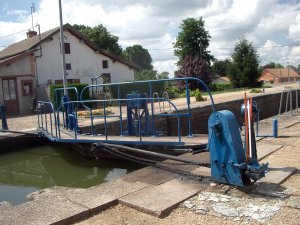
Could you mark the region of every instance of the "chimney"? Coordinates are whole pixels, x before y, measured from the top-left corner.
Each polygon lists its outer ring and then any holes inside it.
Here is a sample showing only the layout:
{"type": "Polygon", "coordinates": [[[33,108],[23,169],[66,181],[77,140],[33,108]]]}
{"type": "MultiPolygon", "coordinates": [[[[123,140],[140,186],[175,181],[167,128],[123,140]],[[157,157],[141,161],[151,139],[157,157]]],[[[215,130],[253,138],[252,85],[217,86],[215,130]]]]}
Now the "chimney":
{"type": "Polygon", "coordinates": [[[31,38],[32,37],[37,36],[37,32],[36,31],[32,31],[30,30],[26,33],[27,37],[27,38],[31,38]]]}

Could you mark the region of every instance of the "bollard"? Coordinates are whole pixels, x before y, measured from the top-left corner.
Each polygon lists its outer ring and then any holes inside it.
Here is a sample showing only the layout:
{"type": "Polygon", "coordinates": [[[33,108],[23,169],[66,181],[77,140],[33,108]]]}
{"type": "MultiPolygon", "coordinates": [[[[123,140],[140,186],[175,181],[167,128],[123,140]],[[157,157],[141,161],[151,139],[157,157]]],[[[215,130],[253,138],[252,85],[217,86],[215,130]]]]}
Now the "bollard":
{"type": "Polygon", "coordinates": [[[2,104],[0,104],[0,116],[2,120],[2,129],[4,130],[8,130],[7,122],[6,117],[6,113],[5,106],[2,104]]]}
{"type": "Polygon", "coordinates": [[[275,119],[273,121],[273,137],[276,138],[278,137],[278,121],[279,120],[275,119]]]}

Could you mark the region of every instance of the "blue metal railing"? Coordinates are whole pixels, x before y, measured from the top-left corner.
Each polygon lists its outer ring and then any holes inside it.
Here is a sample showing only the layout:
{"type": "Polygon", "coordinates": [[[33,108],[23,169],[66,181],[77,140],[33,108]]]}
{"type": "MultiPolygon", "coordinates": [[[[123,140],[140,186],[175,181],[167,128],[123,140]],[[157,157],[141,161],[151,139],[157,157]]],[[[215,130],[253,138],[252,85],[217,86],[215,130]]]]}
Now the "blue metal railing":
{"type": "Polygon", "coordinates": [[[44,131],[48,134],[50,134],[53,138],[57,138],[57,132],[58,130],[54,107],[52,103],[51,102],[39,101],[38,102],[38,108],[37,112],[38,120],[38,128],[43,130],[44,131]],[[49,128],[48,126],[50,126],[50,130],[49,128]],[[55,131],[55,136],[54,134],[55,131]]]}
{"type": "MultiPolygon", "coordinates": [[[[108,116],[106,111],[107,109],[106,103],[113,100],[86,100],[82,101],[70,101],[62,104],[58,107],[56,117],[58,134],[58,138],[61,139],[62,137],[61,132],[64,132],[61,127],[61,122],[60,114],[61,108],[68,104],[76,104],[80,103],[84,105],[84,103],[102,103],[103,107],[103,116],[97,116],[97,118],[103,118],[104,122],[104,129],[105,141],[110,141],[108,133],[107,118],[112,117],[110,118],[115,117],[120,118],[120,116],[109,115],[108,116]]],[[[174,103],[172,103],[169,99],[165,99],[161,98],[158,100],[168,102],[174,108],[174,112],[172,115],[168,114],[169,115],[163,114],[156,114],[156,116],[170,116],[175,117],[177,118],[177,122],[178,128],[177,127],[178,139],[178,144],[182,143],[181,142],[181,131],[180,118],[184,115],[178,112],[178,110],[174,103]]],[[[158,98],[135,98],[133,99],[114,99],[114,101],[123,102],[134,101],[138,101],[142,100],[151,101],[158,98]]],[[[137,122],[139,130],[138,134],[139,140],[139,142],[143,142],[143,136],[141,130],[141,119],[139,116],[137,122]]],[[[91,128],[94,132],[92,133],[93,137],[98,135],[95,131],[94,124],[91,118],[91,128]]],[[[75,129],[73,131],[74,136],[73,136],[76,141],[78,137],[78,130],[75,128],[78,127],[74,125],[75,129]]],[[[76,123],[78,122],[77,120],[78,116],[78,112],[76,109],[73,113],[76,123]]],[[[91,111],[90,107],[87,111],[91,111]]],[[[71,133],[67,132],[65,132],[69,134],[71,133]]]]}
{"type": "MultiPolygon", "coordinates": [[[[109,118],[115,118],[119,120],[119,128],[120,136],[129,135],[138,137],[138,140],[131,137],[132,142],[122,138],[124,143],[127,142],[138,144],[142,142],[144,144],[148,141],[143,136],[156,136],[161,134],[156,129],[155,119],[159,117],[177,118],[177,131],[178,139],[176,143],[180,145],[182,142],[181,117],[187,118],[188,128],[188,137],[192,137],[192,132],[189,82],[194,81],[202,85],[207,92],[210,98],[213,112],[215,112],[214,100],[208,87],[202,80],[195,78],[175,78],[171,79],[140,81],[117,83],[92,85],[86,86],[79,95],[77,89],[73,87],[66,88],[67,90],[75,91],[76,100],[72,101],[68,99],[58,103],[58,92],[65,90],[62,88],[55,90],[55,98],[56,108],[52,103],[48,102],[39,101],[38,125],[40,129],[49,135],[56,141],[81,142],[95,142],[97,135],[103,136],[99,140],[111,143],[123,143],[120,141],[111,139],[109,124],[109,118]],[[179,112],[177,106],[168,98],[168,94],[165,90],[165,84],[163,93],[160,99],[158,92],[153,91],[153,87],[158,88],[152,84],[159,82],[175,82],[183,82],[186,93],[186,107],[183,112],[179,112]],[[118,98],[114,99],[92,100],[83,100],[84,92],[97,87],[105,88],[103,87],[116,86],[116,89],[118,98]],[[78,119],[78,109],[80,104],[88,113],[87,120],[91,123],[86,128],[90,127],[90,139],[85,133],[85,137],[79,136],[78,119]],[[135,84],[139,85],[145,83],[148,95],[138,95],[125,93],[121,93],[122,85],[131,84],[135,84]],[[116,103],[118,109],[118,113],[110,115],[108,111],[108,103],[116,103]],[[95,119],[102,119],[101,123],[103,127],[103,134],[97,133],[95,119]],[[160,102],[169,104],[169,113],[162,112],[160,102]],[[96,115],[92,109],[95,105],[103,111],[103,115],[96,115]],[[155,112],[155,103],[159,102],[159,112],[155,112]],[[123,116],[125,106],[127,106],[127,118],[123,116]],[[129,133],[129,125],[133,128],[133,132],[129,133]],[[127,120],[127,131],[123,121],[127,120]],[[149,115],[148,106],[151,108],[151,115],[149,115]],[[70,137],[63,136],[62,132],[70,137]],[[148,122],[152,124],[148,128],[148,122]],[[129,98],[122,98],[126,95],[129,98]],[[131,121],[129,124],[129,115],[131,121]],[[140,104],[142,100],[143,104],[140,104]]],[[[162,141],[168,143],[173,141],[162,141]]],[[[163,142],[158,140],[158,144],[163,142]]],[[[114,130],[114,139],[116,134],[114,130]]]]}
{"type": "MultiPolygon", "coordinates": [[[[216,112],[215,107],[214,101],[209,88],[202,80],[197,78],[192,77],[189,77],[185,78],[179,78],[165,79],[157,80],[139,81],[125,82],[104,84],[90,85],[83,88],[80,94],[80,100],[83,100],[83,93],[91,88],[117,86],[117,93],[118,99],[121,99],[121,94],[120,87],[124,85],[133,84],[148,84],[148,96],[153,96],[154,92],[153,91],[153,83],[166,82],[185,82],[186,98],[187,107],[188,129],[188,136],[192,137],[192,136],[191,113],[189,87],[189,82],[190,82],[194,81],[203,86],[205,90],[208,94],[211,101],[212,112],[216,112]]],[[[154,127],[155,120],[154,109],[154,103],[155,99],[154,98],[151,102],[151,107],[152,127],[154,127]]],[[[121,115],[121,102],[118,102],[119,107],[120,111],[120,115],[121,115]]],[[[122,116],[120,116],[120,123],[120,127],[122,127],[122,116]]],[[[83,106],[87,109],[89,109],[89,107],[88,107],[84,104],[83,106]]],[[[120,133],[123,134],[123,132],[120,133]]]]}

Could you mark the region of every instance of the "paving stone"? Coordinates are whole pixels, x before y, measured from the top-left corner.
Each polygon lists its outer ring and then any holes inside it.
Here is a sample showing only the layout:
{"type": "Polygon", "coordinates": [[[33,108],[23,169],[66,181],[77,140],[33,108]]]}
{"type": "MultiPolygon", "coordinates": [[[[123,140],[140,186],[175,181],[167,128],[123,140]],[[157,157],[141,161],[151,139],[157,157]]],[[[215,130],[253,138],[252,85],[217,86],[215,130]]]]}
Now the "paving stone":
{"type": "Polygon", "coordinates": [[[118,199],[123,196],[129,195],[150,185],[145,183],[139,182],[133,182],[135,183],[125,181],[121,179],[114,179],[109,182],[103,183],[103,184],[86,189],[86,191],[82,193],[80,192],[70,192],[67,196],[71,201],[89,208],[92,213],[96,213],[106,209],[114,205],[118,204],[118,199]]]}
{"type": "Polygon", "coordinates": [[[143,212],[159,217],[164,217],[174,208],[180,203],[186,199],[194,195],[198,192],[208,186],[202,182],[199,182],[188,179],[182,178],[176,178],[171,180],[157,186],[150,186],[143,189],[132,194],[126,196],[119,199],[119,202],[123,204],[136,209],[143,212]]]}
{"type": "Polygon", "coordinates": [[[24,224],[22,225],[31,224],[66,224],[70,224],[74,222],[79,219],[84,218],[90,215],[89,209],[86,207],[78,205],[67,199],[63,197],[59,196],[54,197],[50,196],[47,198],[45,197],[35,201],[25,203],[6,210],[1,210],[0,217],[0,224],[8,224],[12,225],[17,224],[24,224]]]}
{"type": "Polygon", "coordinates": [[[260,160],[274,152],[280,149],[284,145],[277,145],[267,144],[263,144],[257,143],[257,150],[258,160],[260,160]]]}
{"type": "Polygon", "coordinates": [[[191,172],[197,175],[200,175],[210,177],[211,175],[211,168],[205,167],[198,167],[198,168],[192,171],[191,172]]]}
{"type": "Polygon", "coordinates": [[[261,179],[257,182],[263,182],[268,183],[279,184],[286,180],[286,179],[294,173],[297,169],[298,168],[292,167],[271,167],[273,168],[269,168],[269,171],[264,178],[261,179]]]}
{"type": "Polygon", "coordinates": [[[5,206],[1,207],[0,220],[0,224],[53,224],[51,223],[60,224],[69,224],[98,212],[106,209],[118,203],[118,198],[122,197],[141,189],[150,185],[140,182],[135,182],[133,183],[127,182],[121,179],[116,179],[88,189],[80,189],[61,187],[55,187],[46,189],[31,194],[27,197],[32,201],[13,207],[9,207],[4,204],[5,206]]]}
{"type": "Polygon", "coordinates": [[[163,170],[153,167],[145,167],[145,168],[135,171],[124,176],[123,180],[130,182],[133,182],[138,181],[154,185],[158,185],[174,178],[179,176],[180,175],[167,171],[163,170]]]}
{"type": "Polygon", "coordinates": [[[287,203],[287,207],[288,206],[292,208],[300,209],[300,196],[293,196],[289,198],[287,203]]]}

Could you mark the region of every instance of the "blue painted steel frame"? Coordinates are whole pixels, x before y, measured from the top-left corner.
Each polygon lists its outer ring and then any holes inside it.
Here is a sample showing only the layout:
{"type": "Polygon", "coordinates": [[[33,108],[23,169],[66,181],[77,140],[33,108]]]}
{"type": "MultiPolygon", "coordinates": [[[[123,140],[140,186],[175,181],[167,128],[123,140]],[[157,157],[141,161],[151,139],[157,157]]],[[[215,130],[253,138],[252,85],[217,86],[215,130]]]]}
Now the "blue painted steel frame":
{"type": "MultiPolygon", "coordinates": [[[[63,139],[61,135],[62,131],[60,121],[60,111],[62,111],[63,121],[66,120],[64,113],[66,108],[76,105],[76,107],[69,110],[67,110],[66,117],[71,117],[74,119],[73,123],[77,124],[77,106],[80,104],[90,112],[91,124],[91,134],[95,135],[93,118],[103,118],[104,122],[105,142],[124,144],[128,143],[133,144],[147,144],[154,145],[154,143],[143,141],[140,130],[140,124],[139,127],[139,131],[140,141],[122,141],[124,140],[117,141],[109,140],[107,129],[107,117],[117,117],[120,121],[120,135],[124,135],[122,105],[122,103],[129,100],[120,98],[121,94],[120,87],[127,84],[134,83],[140,84],[141,83],[148,83],[149,90],[149,95],[153,96],[152,84],[158,82],[167,82],[182,81],[186,82],[186,91],[187,113],[180,113],[174,103],[165,98],[138,98],[134,100],[141,100],[152,103],[151,104],[152,131],[155,131],[154,119],[158,116],[165,117],[176,117],[178,121],[178,142],[166,142],[166,141],[155,143],[158,145],[180,145],[184,144],[181,140],[181,129],[180,118],[185,116],[188,120],[188,136],[192,137],[191,115],[190,100],[188,82],[195,81],[202,85],[208,93],[211,100],[212,107],[212,111],[215,112],[215,107],[213,98],[207,85],[202,80],[195,78],[175,78],[169,79],[143,81],[138,81],[106,84],[90,85],[84,88],[78,96],[77,88],[71,87],[67,88],[67,90],[75,90],[77,98],[79,98],[79,101],[70,101],[64,102],[57,107],[56,112],[52,108],[55,119],[55,127],[56,135],[51,137],[56,141],[60,142],[60,141],[76,143],[85,142],[91,143],[95,142],[95,139],[87,140],[77,139],[77,125],[74,125],[74,139],[63,139]],[[112,116],[106,115],[106,102],[112,101],[111,99],[97,100],[83,100],[83,93],[91,88],[109,86],[117,85],[118,99],[112,99],[118,103],[120,115],[116,116],[112,116]],[[154,102],[158,100],[159,101],[168,102],[174,109],[175,114],[154,114],[154,102]],[[91,108],[86,105],[86,103],[102,103],[104,114],[104,116],[94,116],[91,108]]],[[[57,92],[65,90],[61,88],[56,90],[56,102],[57,100],[57,92]]],[[[39,126],[44,131],[48,130],[42,126],[39,121],[39,126]]],[[[49,131],[45,135],[49,136],[49,131]]],[[[42,124],[45,120],[41,120],[42,124]]],[[[130,99],[131,102],[134,99],[130,99]]],[[[42,103],[46,105],[46,102],[42,103]]]]}
{"type": "MultiPolygon", "coordinates": [[[[115,86],[115,84],[118,88],[118,98],[120,99],[121,94],[120,90],[120,86],[122,85],[131,84],[137,84],[148,83],[149,90],[149,96],[153,96],[152,83],[162,82],[183,81],[185,82],[186,94],[187,109],[188,113],[186,114],[188,119],[188,137],[192,137],[191,113],[190,102],[189,87],[188,85],[189,81],[195,81],[203,86],[205,90],[209,95],[211,102],[212,112],[216,112],[215,107],[214,101],[209,88],[202,80],[197,78],[192,77],[188,77],[186,78],[181,78],[163,79],[159,80],[137,81],[127,82],[117,83],[101,84],[95,85],[91,85],[87,86],[81,91],[80,96],[80,100],[83,100],[83,94],[87,89],[100,87],[109,86],[115,86]]],[[[156,133],[154,131],[154,119],[155,117],[153,107],[154,102],[155,98],[151,101],[151,105],[152,129],[152,133],[156,133]]],[[[120,116],[120,123],[121,135],[123,135],[123,131],[122,116],[120,116]]],[[[88,109],[86,110],[91,110],[90,108],[83,104],[84,108],[88,109]]],[[[120,113],[121,111],[121,103],[119,102],[120,113]]],[[[122,114],[121,112],[120,115],[122,114]]]]}

